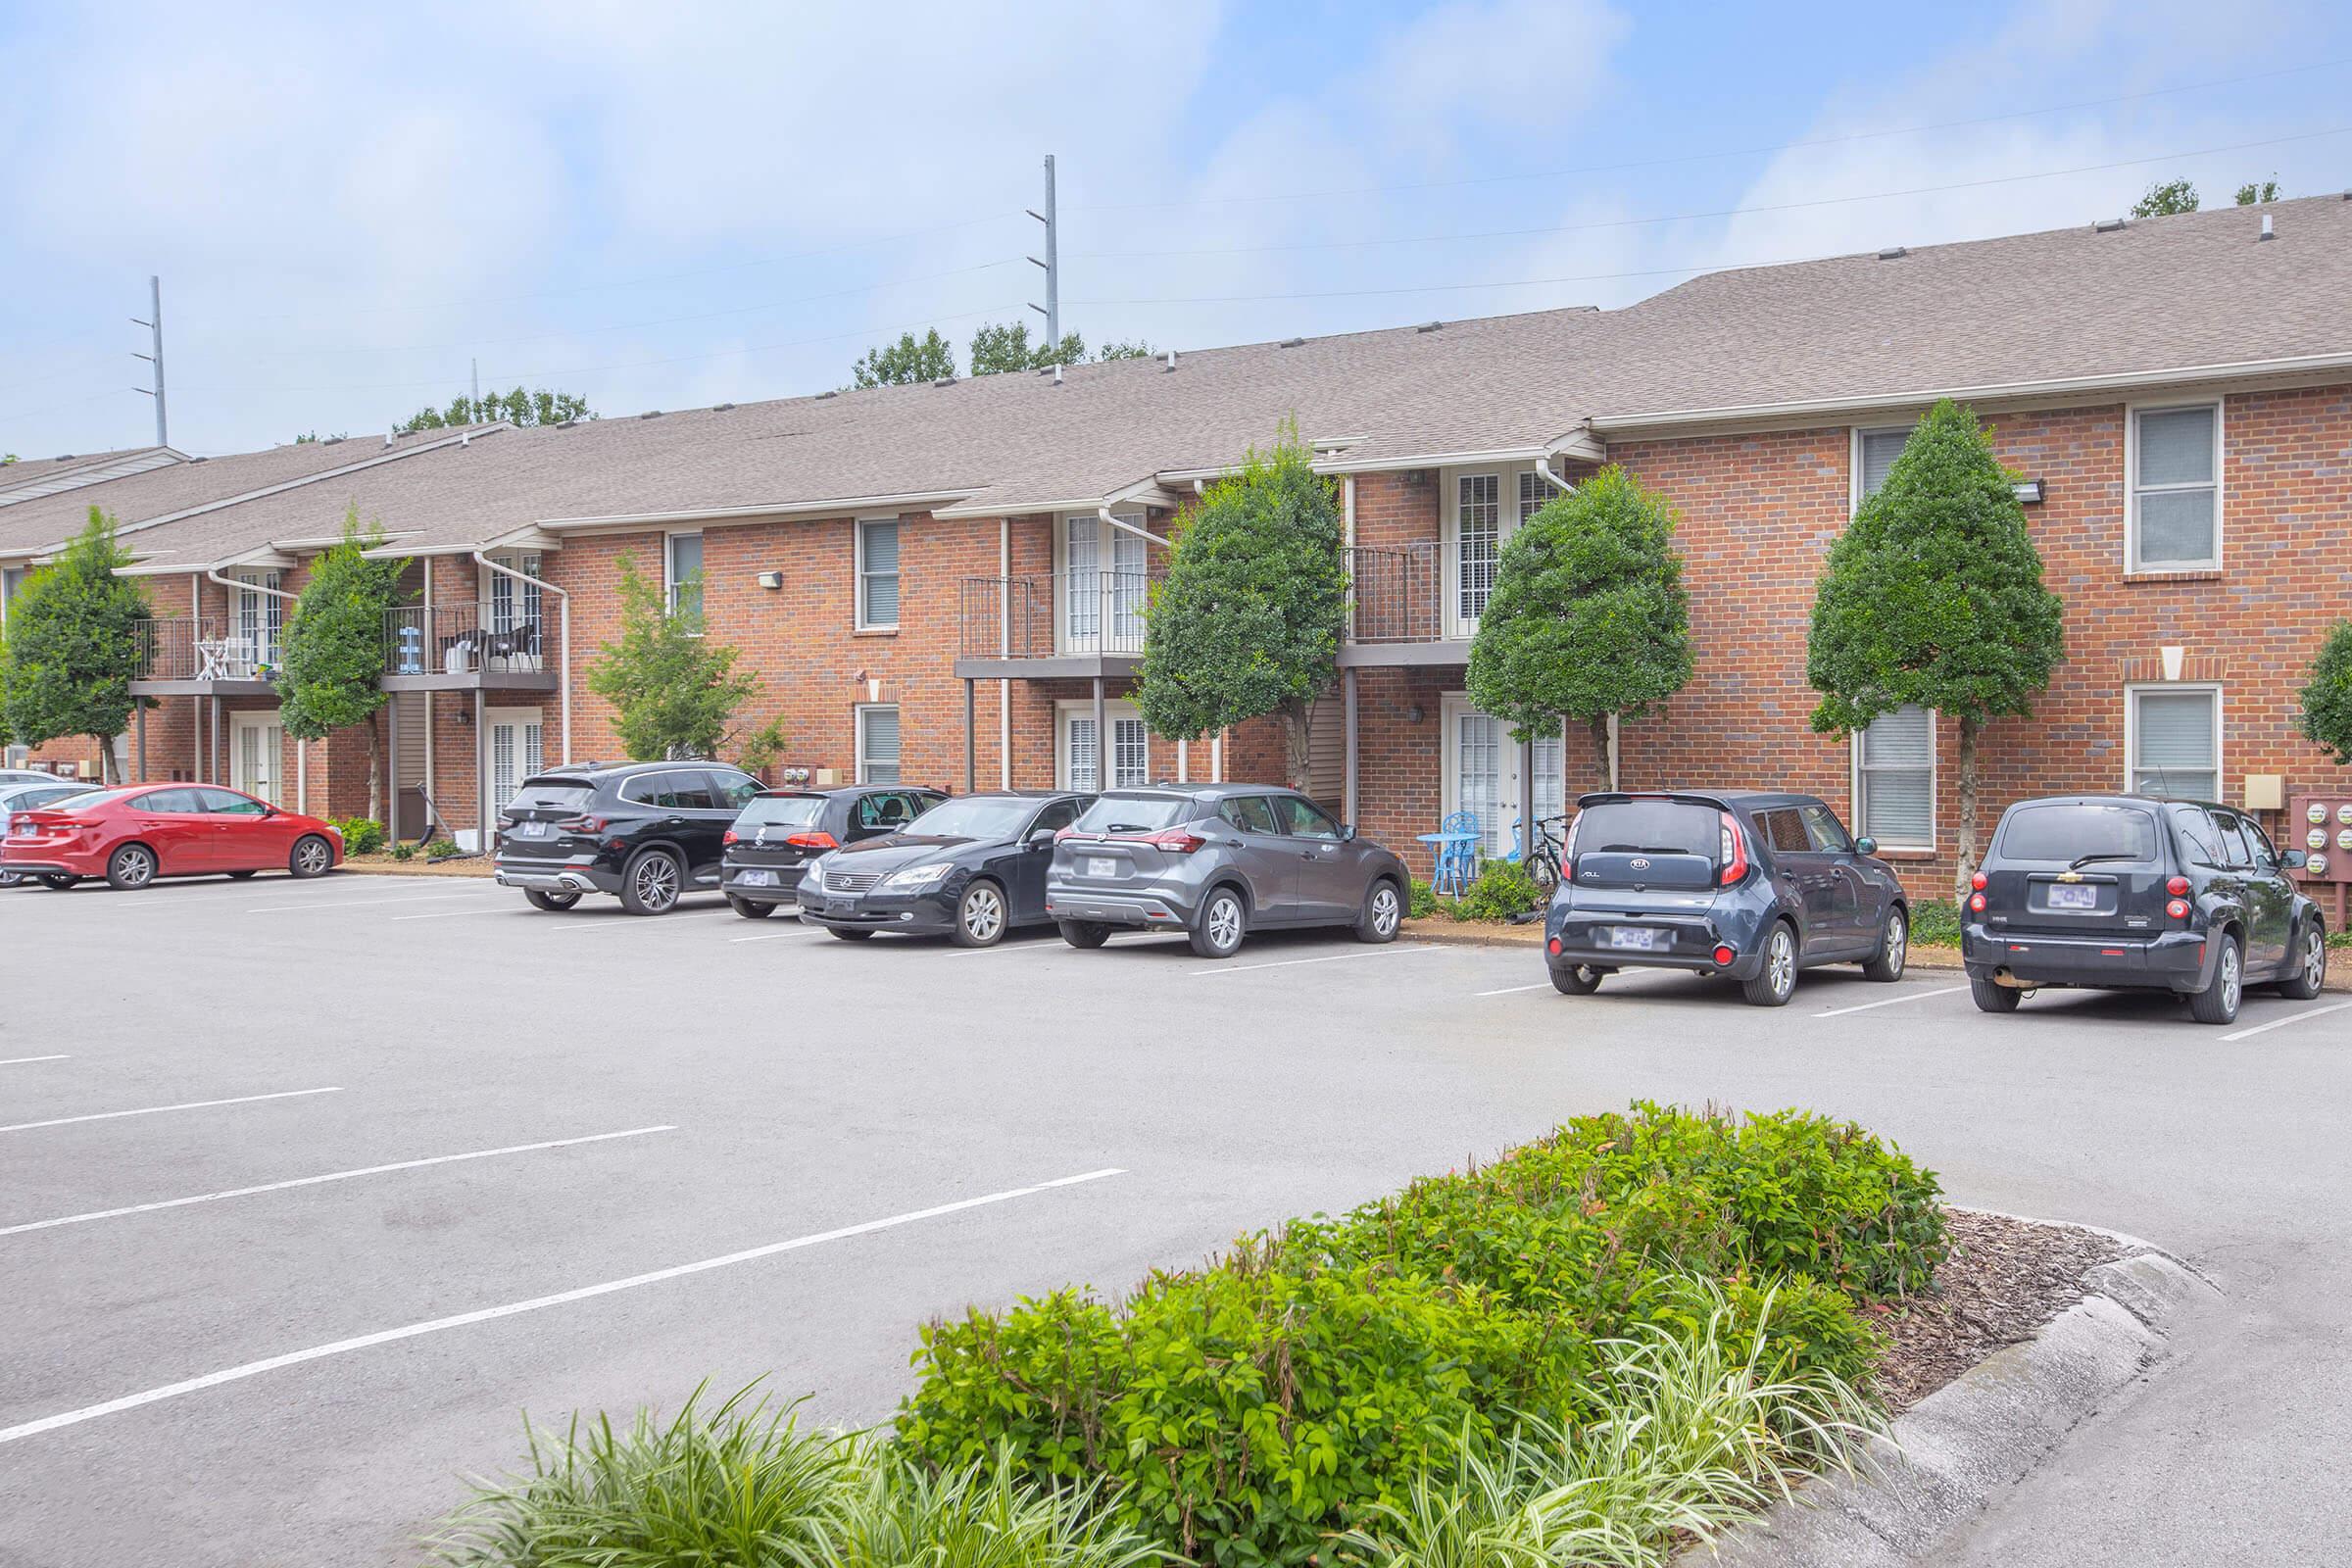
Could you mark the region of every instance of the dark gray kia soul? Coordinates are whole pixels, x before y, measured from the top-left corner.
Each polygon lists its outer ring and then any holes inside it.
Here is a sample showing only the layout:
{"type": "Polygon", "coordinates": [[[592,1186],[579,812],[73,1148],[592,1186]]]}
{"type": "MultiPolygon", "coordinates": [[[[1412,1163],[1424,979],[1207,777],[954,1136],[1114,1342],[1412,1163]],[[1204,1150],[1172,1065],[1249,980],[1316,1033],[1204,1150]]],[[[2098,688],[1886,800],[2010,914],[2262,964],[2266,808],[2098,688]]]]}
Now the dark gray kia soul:
{"type": "Polygon", "coordinates": [[[1607,975],[1626,967],[1675,968],[1739,979],[1750,1004],[1779,1006],[1789,1001],[1800,968],[1858,960],[1872,980],[1899,980],[1908,949],[1908,911],[1904,893],[1869,839],[1854,840],[1826,803],[1807,795],[1744,792],[1595,793],[1583,797],[1568,833],[1560,880],[1546,916],[1546,961],[1554,986],[1565,995],[1590,995],[1607,975]]]}

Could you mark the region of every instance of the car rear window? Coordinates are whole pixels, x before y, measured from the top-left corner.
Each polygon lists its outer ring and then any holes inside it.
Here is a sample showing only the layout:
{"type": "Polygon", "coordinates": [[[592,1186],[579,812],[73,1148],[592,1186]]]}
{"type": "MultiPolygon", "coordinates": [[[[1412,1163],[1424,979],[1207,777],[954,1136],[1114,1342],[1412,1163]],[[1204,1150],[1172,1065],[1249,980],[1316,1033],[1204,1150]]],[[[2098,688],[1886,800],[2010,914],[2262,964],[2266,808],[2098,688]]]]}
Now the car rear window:
{"type": "Polygon", "coordinates": [[[532,779],[524,782],[508,803],[510,808],[543,808],[573,809],[584,808],[593,797],[595,787],[585,782],[566,780],[532,779]]]}
{"type": "Polygon", "coordinates": [[[2011,812],[2002,827],[1997,851],[2003,858],[2018,860],[2070,863],[2090,855],[2145,861],[2156,858],[2158,839],[2154,813],[2142,808],[2111,804],[2051,804],[2021,807],[2011,812]]]}
{"type": "Polygon", "coordinates": [[[1673,853],[1714,858],[1721,843],[1721,819],[1716,809],[1688,802],[1660,801],[1602,802],[1585,809],[1575,821],[1576,845],[1578,853],[1673,853]]]}
{"type": "Polygon", "coordinates": [[[1075,823],[1076,832],[1107,835],[1157,831],[1187,819],[1193,813],[1194,804],[1189,798],[1158,795],[1133,796],[1111,794],[1100,796],[1075,823]]]}
{"type": "Polygon", "coordinates": [[[737,820],[743,823],[800,827],[813,825],[819,821],[825,805],[823,798],[815,796],[765,796],[755,798],[745,805],[737,820]]]}
{"type": "Polygon", "coordinates": [[[101,807],[122,799],[132,792],[127,789],[84,791],[52,801],[46,809],[69,810],[81,810],[101,807]]]}

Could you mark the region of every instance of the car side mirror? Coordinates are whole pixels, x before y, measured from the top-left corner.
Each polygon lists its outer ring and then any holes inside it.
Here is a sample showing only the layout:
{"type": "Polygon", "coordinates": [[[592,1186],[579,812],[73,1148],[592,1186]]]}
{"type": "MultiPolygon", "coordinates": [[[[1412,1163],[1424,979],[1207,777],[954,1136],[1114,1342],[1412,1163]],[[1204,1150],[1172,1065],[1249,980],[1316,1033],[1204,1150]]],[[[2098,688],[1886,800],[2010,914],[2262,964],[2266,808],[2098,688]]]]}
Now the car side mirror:
{"type": "Polygon", "coordinates": [[[2305,851],[2298,849],[2290,849],[2283,852],[2280,862],[2283,868],[2290,870],[2304,870],[2308,863],[2308,858],[2305,851]]]}
{"type": "Polygon", "coordinates": [[[1032,832],[1025,842],[1025,848],[1030,851],[1051,850],[1055,842],[1055,830],[1041,828],[1032,832]]]}
{"type": "Polygon", "coordinates": [[[1876,856],[1878,849],[1876,841],[1872,837],[1864,836],[1855,841],[1855,852],[1865,857],[1876,856]]]}

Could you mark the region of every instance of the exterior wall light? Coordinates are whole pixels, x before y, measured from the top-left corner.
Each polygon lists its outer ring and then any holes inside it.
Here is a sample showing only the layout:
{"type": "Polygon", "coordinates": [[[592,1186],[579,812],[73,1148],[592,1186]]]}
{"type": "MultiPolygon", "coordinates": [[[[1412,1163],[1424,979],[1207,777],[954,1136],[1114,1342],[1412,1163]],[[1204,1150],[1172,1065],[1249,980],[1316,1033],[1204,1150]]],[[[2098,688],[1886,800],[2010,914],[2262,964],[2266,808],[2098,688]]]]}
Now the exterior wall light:
{"type": "Polygon", "coordinates": [[[759,584],[763,590],[778,591],[783,587],[784,575],[780,570],[763,570],[757,575],[759,584]]]}
{"type": "Polygon", "coordinates": [[[2014,494],[2022,505],[2039,505],[2045,501],[2045,481],[2039,477],[2019,481],[2014,487],[2014,494]]]}

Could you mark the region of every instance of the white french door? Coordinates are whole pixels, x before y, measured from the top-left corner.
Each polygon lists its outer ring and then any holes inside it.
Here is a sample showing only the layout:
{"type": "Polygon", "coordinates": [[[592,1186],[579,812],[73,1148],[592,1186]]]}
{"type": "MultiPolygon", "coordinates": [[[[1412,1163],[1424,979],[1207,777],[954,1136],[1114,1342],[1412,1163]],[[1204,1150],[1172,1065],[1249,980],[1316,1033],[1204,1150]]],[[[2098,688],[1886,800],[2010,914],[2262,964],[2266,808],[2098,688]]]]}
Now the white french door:
{"type": "MultiPolygon", "coordinates": [[[[1445,814],[1467,810],[1477,817],[1483,853],[1492,858],[1506,856],[1532,839],[1531,830],[1513,831],[1519,820],[1523,753],[1511,737],[1509,724],[1476,709],[1465,695],[1446,697],[1442,707],[1444,786],[1443,800],[1445,814]]],[[[1533,739],[1525,754],[1537,818],[1559,815],[1565,808],[1564,746],[1560,735],[1533,739]]]]}
{"type": "MultiPolygon", "coordinates": [[[[1102,780],[1102,755],[1091,702],[1064,703],[1059,711],[1059,759],[1060,788],[1076,790],[1097,790],[1106,787],[1102,780]]],[[[1110,788],[1138,787],[1150,783],[1148,735],[1139,712],[1131,703],[1106,703],[1105,717],[1110,733],[1110,788]]]]}
{"type": "MultiPolygon", "coordinates": [[[[486,634],[497,642],[492,652],[504,669],[535,671],[541,667],[540,653],[544,642],[543,592],[536,581],[522,582],[499,572],[485,572],[488,599],[481,612],[486,634]]],[[[530,578],[538,578],[542,563],[538,554],[496,554],[492,560],[530,578]]]]}
{"type": "MultiPolygon", "coordinates": [[[[1138,652],[1142,651],[1149,546],[1144,539],[1123,529],[1110,527],[1094,514],[1065,516],[1059,543],[1061,569],[1056,575],[1060,652],[1138,652]]],[[[1139,529],[1144,523],[1139,514],[1119,519],[1139,529]]]]}
{"type": "Polygon", "coordinates": [[[1450,473],[1443,526],[1445,564],[1445,635],[1452,640],[1473,637],[1493,591],[1503,542],[1548,501],[1556,491],[1530,466],[1488,471],[1450,473]]]}
{"type": "Polygon", "coordinates": [[[235,580],[244,585],[235,592],[234,646],[229,659],[233,678],[252,679],[264,668],[273,668],[279,662],[285,602],[274,595],[283,583],[281,571],[241,571],[235,580]]]}
{"type": "Polygon", "coordinates": [[[544,726],[539,710],[488,710],[484,718],[490,752],[491,808],[494,814],[512,799],[523,780],[542,769],[544,726]]]}
{"type": "Polygon", "coordinates": [[[281,716],[276,710],[232,713],[231,718],[231,787],[280,808],[286,804],[281,776],[284,734],[281,716]]]}

